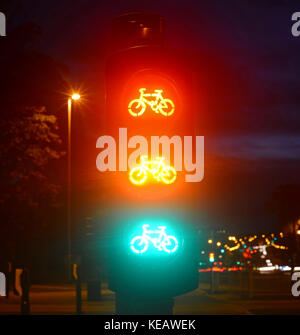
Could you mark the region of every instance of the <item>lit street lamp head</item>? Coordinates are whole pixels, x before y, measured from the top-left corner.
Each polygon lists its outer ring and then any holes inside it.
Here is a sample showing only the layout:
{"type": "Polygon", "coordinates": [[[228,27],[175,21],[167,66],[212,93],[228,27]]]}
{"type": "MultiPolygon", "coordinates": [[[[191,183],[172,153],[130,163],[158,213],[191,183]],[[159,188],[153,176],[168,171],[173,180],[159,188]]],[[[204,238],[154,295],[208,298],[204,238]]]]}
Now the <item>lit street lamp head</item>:
{"type": "Polygon", "coordinates": [[[76,93],[72,95],[72,100],[79,100],[80,99],[80,95],[76,93]]]}

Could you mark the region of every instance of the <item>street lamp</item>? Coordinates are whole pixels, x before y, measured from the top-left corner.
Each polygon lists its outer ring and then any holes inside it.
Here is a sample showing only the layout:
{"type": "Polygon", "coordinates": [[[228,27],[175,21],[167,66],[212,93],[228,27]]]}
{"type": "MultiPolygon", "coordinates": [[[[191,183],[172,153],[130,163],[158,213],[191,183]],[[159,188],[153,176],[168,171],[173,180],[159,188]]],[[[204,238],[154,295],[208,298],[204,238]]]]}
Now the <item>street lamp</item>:
{"type": "Polygon", "coordinates": [[[78,93],[74,93],[68,100],[68,148],[67,179],[67,237],[68,243],[67,256],[68,278],[70,281],[71,277],[71,117],[72,105],[72,101],[76,101],[80,99],[80,95],[78,93]]]}
{"type": "Polygon", "coordinates": [[[80,95],[78,93],[74,93],[72,96],[72,100],[79,100],[80,99],[80,95]]]}

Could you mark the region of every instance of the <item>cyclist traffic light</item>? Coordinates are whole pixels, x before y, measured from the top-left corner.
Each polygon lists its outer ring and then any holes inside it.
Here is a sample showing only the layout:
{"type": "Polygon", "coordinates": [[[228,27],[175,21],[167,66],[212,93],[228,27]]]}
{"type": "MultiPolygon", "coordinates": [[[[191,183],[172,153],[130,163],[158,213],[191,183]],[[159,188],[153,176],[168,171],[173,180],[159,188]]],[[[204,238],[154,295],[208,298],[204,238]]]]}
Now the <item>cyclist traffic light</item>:
{"type": "Polygon", "coordinates": [[[132,251],[137,254],[148,254],[152,252],[172,254],[177,251],[178,247],[178,240],[175,236],[171,235],[167,235],[167,226],[163,225],[160,225],[153,229],[151,231],[150,224],[142,224],[142,234],[134,236],[131,240],[130,245],[132,251]]]}
{"type": "Polygon", "coordinates": [[[104,184],[109,185],[106,191],[108,201],[140,205],[156,206],[163,203],[167,206],[186,206],[197,207],[197,192],[195,184],[204,178],[204,139],[200,136],[195,136],[196,110],[201,109],[201,96],[195,88],[192,63],[188,58],[185,50],[174,50],[164,46],[164,24],[161,16],[137,13],[119,16],[113,21],[112,47],[113,51],[107,61],[106,72],[106,102],[105,107],[106,135],[98,139],[96,146],[99,151],[97,158],[97,168],[101,173],[104,184]]]}
{"type": "Polygon", "coordinates": [[[116,224],[110,226],[109,233],[110,238],[108,243],[109,257],[109,288],[115,292],[132,291],[136,293],[149,292],[154,295],[161,293],[171,296],[182,294],[196,288],[198,284],[197,258],[198,254],[198,239],[197,232],[192,223],[193,219],[189,214],[174,210],[150,210],[146,212],[140,209],[133,210],[129,209],[121,209],[116,213],[110,213],[105,219],[116,224]]]}
{"type": "Polygon", "coordinates": [[[165,184],[171,184],[176,181],[177,172],[173,167],[164,165],[164,157],[157,157],[155,161],[149,161],[146,156],[141,156],[141,165],[133,168],[130,172],[129,177],[130,175],[130,180],[133,184],[137,185],[141,185],[145,183],[150,176],[154,180],[157,182],[161,182],[165,184]]]}
{"type": "Polygon", "coordinates": [[[158,89],[154,90],[154,93],[145,93],[146,88],[139,89],[140,95],[138,99],[131,100],[128,106],[128,110],[131,115],[135,117],[139,117],[143,115],[148,105],[152,111],[158,114],[159,113],[167,117],[173,114],[175,110],[175,106],[172,100],[164,98],[162,95],[163,89],[158,89]]]}
{"type": "Polygon", "coordinates": [[[198,163],[197,151],[203,144],[198,137],[192,146],[195,130],[195,121],[193,91],[193,81],[190,75],[187,59],[163,47],[163,26],[161,17],[156,15],[128,14],[115,19],[113,27],[113,53],[107,62],[106,81],[106,128],[109,134],[97,141],[97,148],[104,149],[97,158],[100,172],[111,171],[106,180],[111,186],[107,196],[111,199],[105,220],[110,223],[108,248],[109,288],[121,296],[130,292],[137,299],[146,295],[172,297],[194,289],[198,287],[197,230],[194,225],[195,217],[194,213],[190,213],[191,203],[196,200],[194,188],[188,186],[185,181],[189,179],[182,171],[191,171],[198,163]]]}

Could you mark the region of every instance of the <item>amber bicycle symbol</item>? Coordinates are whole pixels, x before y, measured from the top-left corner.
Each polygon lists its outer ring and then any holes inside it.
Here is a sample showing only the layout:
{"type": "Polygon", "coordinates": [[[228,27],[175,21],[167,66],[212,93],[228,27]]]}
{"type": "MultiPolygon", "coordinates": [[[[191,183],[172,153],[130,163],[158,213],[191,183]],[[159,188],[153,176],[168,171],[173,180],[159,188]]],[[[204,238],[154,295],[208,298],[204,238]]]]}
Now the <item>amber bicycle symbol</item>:
{"type": "Polygon", "coordinates": [[[146,156],[141,156],[141,165],[133,168],[130,172],[129,177],[132,183],[138,185],[144,184],[148,176],[152,176],[157,182],[162,182],[166,184],[170,184],[174,182],[176,178],[177,174],[175,169],[170,166],[166,166],[163,161],[165,159],[162,157],[157,157],[155,161],[148,161],[146,156]]]}
{"type": "Polygon", "coordinates": [[[145,111],[148,105],[156,114],[160,113],[165,116],[171,116],[175,110],[175,106],[172,100],[163,98],[162,94],[164,90],[154,90],[155,93],[145,93],[146,88],[139,89],[140,97],[131,101],[128,106],[129,113],[135,117],[141,116],[145,111]]]}

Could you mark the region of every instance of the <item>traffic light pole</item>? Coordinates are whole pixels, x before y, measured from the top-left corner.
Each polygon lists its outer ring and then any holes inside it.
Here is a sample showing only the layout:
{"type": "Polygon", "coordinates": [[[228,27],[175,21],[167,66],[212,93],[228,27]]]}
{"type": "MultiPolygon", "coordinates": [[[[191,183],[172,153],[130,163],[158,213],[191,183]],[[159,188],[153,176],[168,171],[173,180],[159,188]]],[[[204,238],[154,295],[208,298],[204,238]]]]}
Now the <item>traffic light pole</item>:
{"type": "Polygon", "coordinates": [[[162,297],[161,295],[157,296],[149,296],[137,294],[130,292],[125,293],[117,292],[116,295],[116,314],[121,315],[156,315],[154,314],[163,315],[172,315],[173,313],[174,300],[172,296],[168,296],[162,297]]]}

